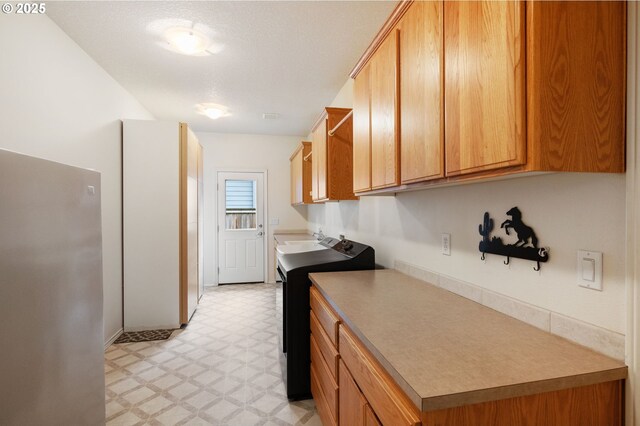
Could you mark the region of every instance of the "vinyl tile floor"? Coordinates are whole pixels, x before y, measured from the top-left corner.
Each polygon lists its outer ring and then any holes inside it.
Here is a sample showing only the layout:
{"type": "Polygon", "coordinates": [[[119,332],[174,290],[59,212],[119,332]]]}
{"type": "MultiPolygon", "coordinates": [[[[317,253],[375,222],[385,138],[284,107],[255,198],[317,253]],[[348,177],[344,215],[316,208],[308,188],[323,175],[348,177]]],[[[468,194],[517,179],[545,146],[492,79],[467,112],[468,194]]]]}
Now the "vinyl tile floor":
{"type": "Polygon", "coordinates": [[[184,329],[175,331],[168,340],[150,342],[115,344],[109,347],[105,354],[106,394],[106,411],[107,425],[296,425],[317,426],[322,425],[312,400],[291,402],[287,400],[280,368],[275,303],[276,284],[241,284],[207,288],[189,325],[184,329]]]}

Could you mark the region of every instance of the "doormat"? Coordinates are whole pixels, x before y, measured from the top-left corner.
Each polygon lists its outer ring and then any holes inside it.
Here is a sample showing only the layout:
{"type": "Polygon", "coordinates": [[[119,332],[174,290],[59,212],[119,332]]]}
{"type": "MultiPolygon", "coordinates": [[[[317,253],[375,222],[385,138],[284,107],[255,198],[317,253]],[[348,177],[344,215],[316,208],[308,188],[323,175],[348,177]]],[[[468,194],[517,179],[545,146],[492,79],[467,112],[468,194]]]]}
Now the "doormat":
{"type": "Polygon", "coordinates": [[[169,338],[174,330],[172,329],[161,329],[157,330],[153,330],[137,331],[125,332],[120,335],[113,344],[126,343],[145,342],[150,341],[165,340],[169,338]]]}

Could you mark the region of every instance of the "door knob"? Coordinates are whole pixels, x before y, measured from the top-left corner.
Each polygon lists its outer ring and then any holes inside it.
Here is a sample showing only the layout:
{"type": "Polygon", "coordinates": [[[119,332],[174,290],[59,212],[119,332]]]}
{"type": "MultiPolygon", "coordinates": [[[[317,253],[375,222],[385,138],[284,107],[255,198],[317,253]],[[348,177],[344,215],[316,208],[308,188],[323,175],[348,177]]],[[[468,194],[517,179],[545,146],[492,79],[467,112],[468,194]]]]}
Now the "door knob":
{"type": "Polygon", "coordinates": [[[259,237],[263,236],[263,232],[261,231],[256,235],[259,237]]]}

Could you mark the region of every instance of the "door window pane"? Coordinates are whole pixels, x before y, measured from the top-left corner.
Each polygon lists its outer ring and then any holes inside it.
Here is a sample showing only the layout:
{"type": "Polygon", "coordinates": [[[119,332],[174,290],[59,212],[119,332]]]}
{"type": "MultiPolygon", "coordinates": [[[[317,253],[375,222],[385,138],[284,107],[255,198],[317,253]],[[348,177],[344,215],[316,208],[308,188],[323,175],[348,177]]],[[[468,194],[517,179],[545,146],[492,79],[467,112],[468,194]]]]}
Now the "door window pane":
{"type": "Polygon", "coordinates": [[[240,229],[257,229],[256,206],[256,181],[252,180],[225,180],[225,190],[226,198],[225,202],[226,216],[225,226],[227,230],[240,229]]]}

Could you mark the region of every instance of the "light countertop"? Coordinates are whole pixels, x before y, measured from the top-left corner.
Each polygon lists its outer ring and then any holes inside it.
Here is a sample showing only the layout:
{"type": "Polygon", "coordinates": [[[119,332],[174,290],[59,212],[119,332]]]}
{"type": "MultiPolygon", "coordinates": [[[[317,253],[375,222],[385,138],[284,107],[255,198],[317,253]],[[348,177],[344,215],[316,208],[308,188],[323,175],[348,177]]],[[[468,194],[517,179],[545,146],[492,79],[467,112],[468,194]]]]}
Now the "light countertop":
{"type": "Polygon", "coordinates": [[[274,232],[274,238],[277,244],[283,244],[288,241],[297,241],[314,240],[316,239],[313,235],[306,231],[296,230],[298,231],[278,231],[274,232]]]}
{"type": "Polygon", "coordinates": [[[440,288],[393,270],[316,273],[310,274],[312,281],[348,326],[391,375],[421,411],[427,411],[599,383],[627,378],[627,368],[623,363],[571,342],[440,288]]]}

